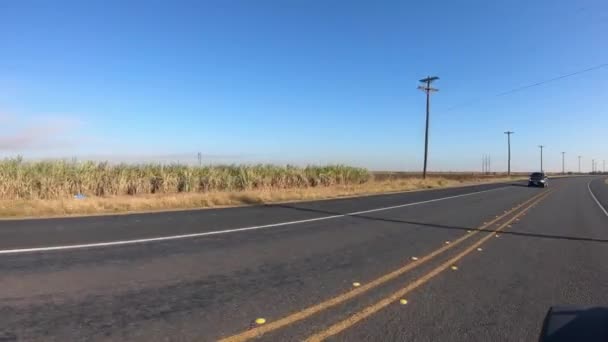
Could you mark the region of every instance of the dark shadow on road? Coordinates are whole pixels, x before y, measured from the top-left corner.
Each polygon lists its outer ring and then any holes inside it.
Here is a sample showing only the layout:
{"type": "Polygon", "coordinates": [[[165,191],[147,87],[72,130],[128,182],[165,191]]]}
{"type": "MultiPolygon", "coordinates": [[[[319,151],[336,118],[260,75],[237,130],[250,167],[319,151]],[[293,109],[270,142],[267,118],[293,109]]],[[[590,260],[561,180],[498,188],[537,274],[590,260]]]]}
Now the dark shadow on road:
{"type": "Polygon", "coordinates": [[[538,342],[555,342],[578,341],[586,341],[590,342],[601,341],[608,341],[608,308],[602,307],[552,307],[546,315],[540,337],[538,342]]]}
{"type": "MultiPolygon", "coordinates": [[[[472,230],[484,232],[493,232],[493,229],[479,229],[475,227],[468,227],[438,224],[387,218],[383,218],[359,214],[351,215],[344,213],[330,211],[318,209],[299,207],[294,205],[284,204],[270,204],[266,207],[275,207],[316,213],[328,215],[344,215],[350,217],[368,220],[415,225],[435,229],[459,230],[464,231],[472,230]]],[[[501,234],[506,235],[551,239],[592,242],[603,243],[608,243],[608,239],[599,239],[583,237],[544,234],[532,233],[516,232],[506,230],[508,231],[501,231],[501,234]]]]}
{"type": "Polygon", "coordinates": [[[514,183],[510,184],[511,186],[522,187],[528,187],[528,185],[527,184],[517,183],[514,183]]]}

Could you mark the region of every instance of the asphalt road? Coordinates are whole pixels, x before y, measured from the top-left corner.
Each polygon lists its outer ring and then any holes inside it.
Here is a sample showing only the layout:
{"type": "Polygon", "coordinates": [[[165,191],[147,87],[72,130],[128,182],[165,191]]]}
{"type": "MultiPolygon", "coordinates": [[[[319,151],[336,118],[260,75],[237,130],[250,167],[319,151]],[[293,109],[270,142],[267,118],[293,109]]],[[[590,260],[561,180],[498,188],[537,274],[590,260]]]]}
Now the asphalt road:
{"type": "Polygon", "coordinates": [[[240,342],[252,337],[265,341],[331,340],[336,341],[488,341],[536,341],[547,309],[557,304],[608,305],[608,217],[600,207],[608,208],[608,187],[600,177],[554,178],[549,189],[528,188],[519,184],[499,184],[328,201],[228,209],[70,219],[0,221],[0,341],[78,341],[82,340],[209,341],[227,338],[240,342]],[[265,324],[255,324],[255,318],[265,318],[265,324]]]}

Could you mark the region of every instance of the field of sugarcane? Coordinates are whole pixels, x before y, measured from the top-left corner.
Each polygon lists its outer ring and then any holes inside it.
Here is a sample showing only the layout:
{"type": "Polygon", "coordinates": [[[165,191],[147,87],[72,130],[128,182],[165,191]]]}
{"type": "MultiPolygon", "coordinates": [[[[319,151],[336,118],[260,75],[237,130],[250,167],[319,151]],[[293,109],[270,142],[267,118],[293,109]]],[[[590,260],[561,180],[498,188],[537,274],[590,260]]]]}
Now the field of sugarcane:
{"type": "Polygon", "coordinates": [[[137,164],[112,164],[105,162],[95,162],[45,161],[27,162],[20,158],[0,160],[0,199],[49,199],[70,198],[77,194],[88,196],[106,196],[216,192],[221,191],[274,190],[363,184],[371,179],[371,173],[364,169],[340,165],[297,167],[293,166],[257,165],[194,166],[185,165],[137,164]]]}
{"type": "Polygon", "coordinates": [[[0,217],[7,218],[107,214],[166,210],[193,209],[335,198],[454,186],[494,181],[505,181],[513,179],[502,175],[484,175],[473,173],[430,173],[425,180],[416,172],[372,172],[362,168],[339,165],[296,167],[261,164],[257,165],[231,165],[197,166],[177,164],[114,164],[106,162],[82,161],[26,161],[19,157],[0,160],[0,217]]]}

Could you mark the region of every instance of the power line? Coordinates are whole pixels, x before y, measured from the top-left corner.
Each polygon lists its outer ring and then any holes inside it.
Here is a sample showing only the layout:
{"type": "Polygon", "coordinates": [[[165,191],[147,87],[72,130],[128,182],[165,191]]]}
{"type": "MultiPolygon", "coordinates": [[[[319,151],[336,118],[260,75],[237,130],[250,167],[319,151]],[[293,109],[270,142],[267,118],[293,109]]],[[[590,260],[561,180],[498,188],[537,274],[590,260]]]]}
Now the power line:
{"type": "MultiPolygon", "coordinates": [[[[501,92],[489,97],[500,97],[531,88],[546,84],[552,82],[584,73],[596,70],[603,68],[608,67],[608,63],[605,63],[581,70],[571,73],[558,76],[557,77],[530,84],[505,91],[501,92]]],[[[455,109],[464,107],[472,105],[482,101],[487,97],[481,97],[471,101],[461,104],[449,107],[444,111],[450,111],[455,109]]]]}
{"type": "Polygon", "coordinates": [[[496,95],[497,97],[506,95],[524,90],[530,88],[542,85],[548,83],[556,81],[562,79],[580,74],[599,69],[603,68],[608,66],[608,63],[604,63],[593,67],[582,70],[572,73],[556,77],[551,79],[516,88],[510,90],[496,95]]]}

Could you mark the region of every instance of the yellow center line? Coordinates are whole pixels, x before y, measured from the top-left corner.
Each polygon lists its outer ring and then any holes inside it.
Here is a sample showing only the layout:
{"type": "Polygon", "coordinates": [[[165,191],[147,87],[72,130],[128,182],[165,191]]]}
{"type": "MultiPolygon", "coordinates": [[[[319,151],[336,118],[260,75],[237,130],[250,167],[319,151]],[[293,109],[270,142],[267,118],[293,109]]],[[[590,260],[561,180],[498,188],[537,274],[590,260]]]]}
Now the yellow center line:
{"type": "Polygon", "coordinates": [[[463,251],[426,274],[389,296],[367,307],[344,320],[337,323],[322,331],[307,338],[305,342],[315,342],[322,341],[327,338],[335,335],[351,327],[360,321],[372,315],[386,307],[394,303],[418,287],[424,284],[445,270],[449,268],[465,256],[469,254],[485,242],[493,237],[495,233],[501,231],[517,218],[548,196],[551,190],[541,194],[541,196],[523,210],[504,223],[497,229],[479,240],[463,251]]]}
{"type": "Polygon", "coordinates": [[[255,338],[307,318],[317,313],[344,302],[366,292],[391,280],[421,265],[446,251],[455,247],[464,241],[494,224],[518,209],[530,203],[544,195],[546,193],[541,193],[534,196],[481,226],[475,230],[450,243],[413,262],[409,263],[402,267],[380,277],[366,284],[309,307],[293,313],[277,320],[255,328],[221,339],[220,342],[240,342],[255,338]]]}

